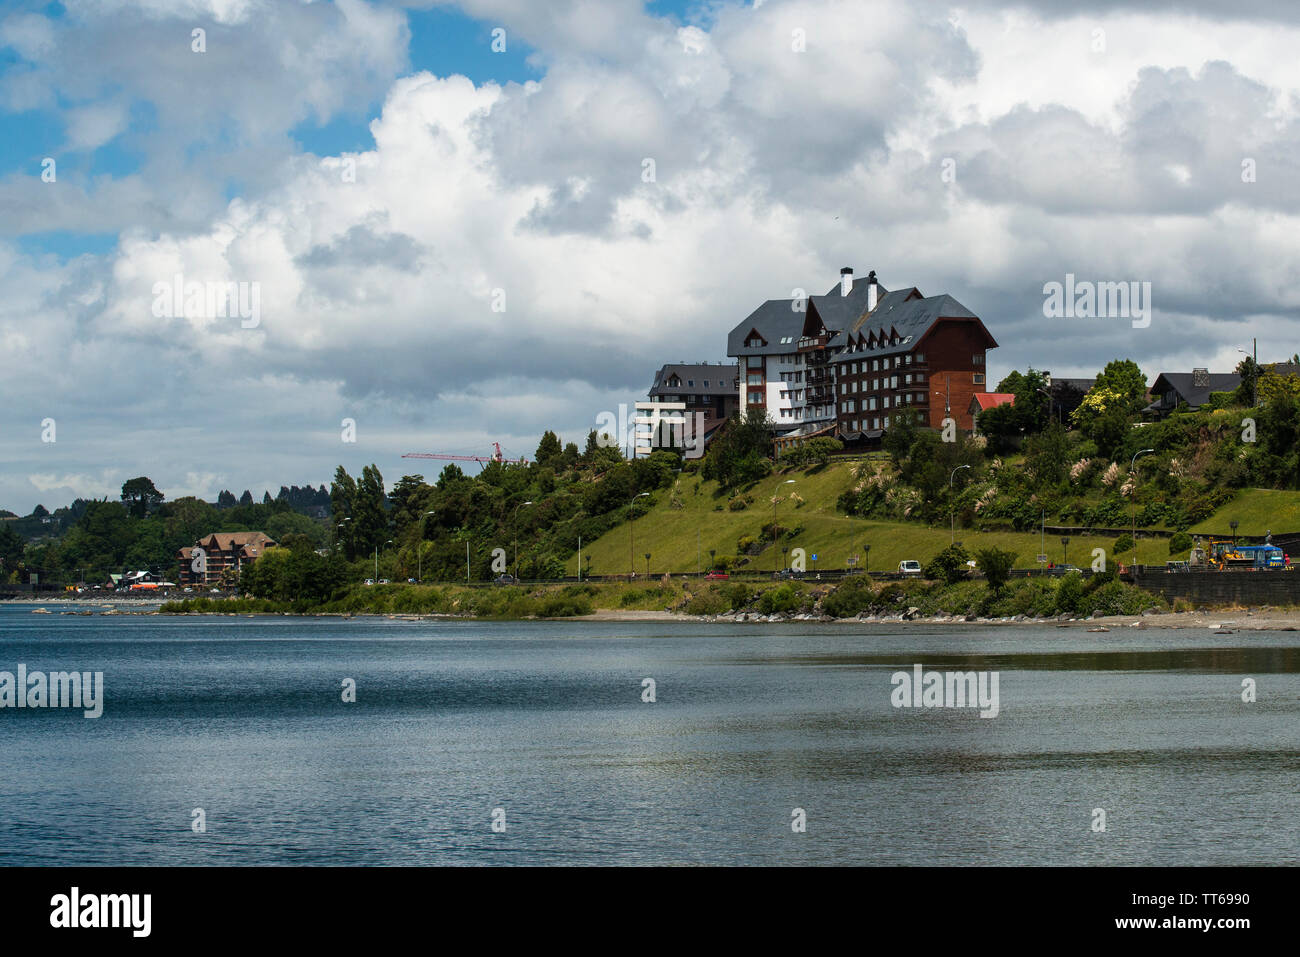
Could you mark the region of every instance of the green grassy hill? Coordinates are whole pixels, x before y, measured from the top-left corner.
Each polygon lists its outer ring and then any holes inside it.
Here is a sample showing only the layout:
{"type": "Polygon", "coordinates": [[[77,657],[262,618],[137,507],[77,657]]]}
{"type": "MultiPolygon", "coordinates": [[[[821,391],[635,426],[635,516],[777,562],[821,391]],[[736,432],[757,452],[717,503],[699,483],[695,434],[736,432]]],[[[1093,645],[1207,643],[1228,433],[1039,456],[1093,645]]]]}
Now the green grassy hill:
{"type": "MultiPolygon", "coordinates": [[[[852,483],[851,463],[835,463],[819,469],[775,473],[741,494],[753,500],[743,511],[728,511],[728,496],[715,497],[718,485],[684,472],[671,490],[656,493],[654,506],[630,526],[626,522],[583,547],[583,565],[593,574],[626,574],[634,551],[637,575],[646,574],[645,553],[649,551],[651,575],[708,570],[710,548],[720,556],[735,556],[740,536],[759,537],[762,526],[773,521],[773,497],[777,497],[777,521],[782,528],[803,530],[781,541],[782,546],[805,548],[809,556],[808,570],[813,571],[812,554],[818,554],[818,568],[844,568],[849,554],[862,554],[863,545],[870,545],[869,568],[878,571],[893,571],[904,558],[926,562],[949,543],[949,527],[851,518],[836,510],[836,499],[852,483]]],[[[1040,534],[964,529],[957,527],[956,538],[969,550],[993,545],[1017,553],[1017,567],[1033,567],[1040,550],[1040,534]]],[[[1300,516],[1300,492],[1249,492],[1242,497],[1248,505],[1240,517],[1242,534],[1251,534],[1247,522],[1268,521],[1284,506],[1300,516]]],[[[1090,564],[1092,548],[1106,547],[1109,561],[1114,535],[1072,536],[1067,550],[1070,563],[1085,567],[1090,564]]],[[[1167,538],[1150,538],[1139,528],[1138,561],[1159,565],[1170,559],[1167,538]]],[[[770,572],[775,568],[770,539],[760,553],[739,570],[770,572]]],[[[1224,528],[1237,511],[1231,504],[1203,524],[1210,529],[1224,528]]],[[[1058,536],[1047,535],[1046,552],[1052,561],[1061,563],[1065,551],[1058,536]]],[[[1294,521],[1272,519],[1271,528],[1300,527],[1300,517],[1294,521]]],[[[567,574],[577,574],[577,556],[568,561],[567,574]]]]}

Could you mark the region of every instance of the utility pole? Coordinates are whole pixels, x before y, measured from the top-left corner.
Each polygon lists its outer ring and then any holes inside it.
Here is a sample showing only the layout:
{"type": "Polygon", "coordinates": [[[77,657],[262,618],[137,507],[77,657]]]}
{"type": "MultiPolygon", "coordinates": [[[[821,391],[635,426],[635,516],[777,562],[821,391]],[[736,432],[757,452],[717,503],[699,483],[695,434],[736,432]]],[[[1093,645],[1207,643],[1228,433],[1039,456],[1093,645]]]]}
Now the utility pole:
{"type": "Polygon", "coordinates": [[[650,493],[643,492],[633,496],[629,503],[629,549],[630,559],[630,580],[635,578],[635,556],[634,533],[634,526],[635,520],[631,513],[631,507],[639,497],[647,497],[650,493]]]}
{"type": "Polygon", "coordinates": [[[1132,457],[1130,470],[1133,475],[1134,486],[1133,489],[1133,499],[1131,507],[1132,515],[1133,566],[1136,566],[1136,504],[1137,478],[1135,470],[1135,464],[1136,458],[1144,454],[1153,453],[1154,449],[1149,448],[1137,451],[1132,457]]]}
{"type": "MultiPolygon", "coordinates": [[[[774,516],[773,527],[773,543],[774,547],[773,551],[774,569],[774,573],[778,570],[776,567],[777,537],[778,533],[777,516],[777,511],[778,495],[774,492],[773,501],[774,516]]],[[[783,484],[795,484],[795,480],[786,480],[783,484]]]]}
{"type": "Polygon", "coordinates": [[[470,581],[470,545],[468,539],[466,541],[466,580],[468,584],[470,581]]]}
{"type": "Polygon", "coordinates": [[[580,534],[578,537],[578,553],[577,576],[577,580],[581,583],[582,577],[582,539],[580,534]]]}
{"type": "Polygon", "coordinates": [[[954,469],[950,475],[950,546],[955,545],[955,502],[952,501],[952,484],[956,473],[961,470],[972,468],[968,465],[961,465],[954,469]]]}

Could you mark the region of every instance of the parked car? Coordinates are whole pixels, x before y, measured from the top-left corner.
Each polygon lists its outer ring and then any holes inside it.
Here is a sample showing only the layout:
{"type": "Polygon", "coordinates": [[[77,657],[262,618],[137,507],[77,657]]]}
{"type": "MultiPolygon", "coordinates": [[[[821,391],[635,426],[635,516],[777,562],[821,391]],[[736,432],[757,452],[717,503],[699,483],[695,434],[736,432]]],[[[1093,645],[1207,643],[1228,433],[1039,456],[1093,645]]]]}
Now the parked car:
{"type": "Polygon", "coordinates": [[[898,565],[898,571],[900,574],[913,575],[922,575],[922,568],[918,560],[902,560],[898,565]]]}
{"type": "Polygon", "coordinates": [[[803,577],[803,573],[789,568],[785,568],[773,573],[774,579],[794,579],[803,577]]]}
{"type": "Polygon", "coordinates": [[[379,580],[377,584],[384,585],[391,584],[391,580],[385,578],[379,580]]]}
{"type": "Polygon", "coordinates": [[[410,584],[416,584],[418,583],[416,579],[412,577],[411,577],[407,579],[407,583],[410,584]]]}
{"type": "Polygon", "coordinates": [[[705,575],[705,580],[728,580],[729,577],[728,573],[721,571],[711,571],[705,575]]]}
{"type": "Polygon", "coordinates": [[[494,579],[494,584],[504,586],[517,584],[518,580],[514,576],[507,574],[503,574],[494,579]]]}
{"type": "Polygon", "coordinates": [[[376,583],[374,579],[366,578],[363,583],[366,586],[372,586],[376,583]]]}

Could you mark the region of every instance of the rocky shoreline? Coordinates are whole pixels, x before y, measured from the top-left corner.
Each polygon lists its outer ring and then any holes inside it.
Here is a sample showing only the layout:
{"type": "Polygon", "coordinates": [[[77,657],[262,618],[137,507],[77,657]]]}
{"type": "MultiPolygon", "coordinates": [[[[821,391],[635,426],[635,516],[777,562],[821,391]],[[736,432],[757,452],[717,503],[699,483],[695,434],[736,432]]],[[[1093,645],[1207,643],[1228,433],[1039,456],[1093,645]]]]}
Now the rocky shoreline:
{"type": "MultiPolygon", "coordinates": [[[[694,615],[662,610],[599,610],[588,615],[549,619],[516,619],[535,620],[603,622],[679,622],[749,624],[795,624],[929,626],[962,625],[1003,626],[1051,626],[1101,632],[1117,629],[1181,629],[1204,630],[1222,634],[1243,631],[1300,631],[1300,609],[1226,609],[1217,611],[1165,612],[1150,610],[1140,615],[1036,618],[1022,615],[1012,617],[984,618],[972,615],[949,615],[923,616],[914,605],[904,611],[883,615],[864,613],[846,618],[806,613],[786,613],[732,612],[716,615],[694,615]]],[[[289,612],[258,613],[244,612],[182,612],[173,617],[259,617],[372,618],[399,621],[424,621],[429,620],[472,621],[503,620],[439,613],[388,613],[310,612],[299,615],[289,612]]],[[[132,608],[133,602],[103,603],[96,608],[50,610],[46,605],[86,604],[82,601],[57,600],[42,602],[27,599],[21,603],[33,605],[32,614],[57,614],[83,617],[161,614],[156,606],[132,608]]]]}

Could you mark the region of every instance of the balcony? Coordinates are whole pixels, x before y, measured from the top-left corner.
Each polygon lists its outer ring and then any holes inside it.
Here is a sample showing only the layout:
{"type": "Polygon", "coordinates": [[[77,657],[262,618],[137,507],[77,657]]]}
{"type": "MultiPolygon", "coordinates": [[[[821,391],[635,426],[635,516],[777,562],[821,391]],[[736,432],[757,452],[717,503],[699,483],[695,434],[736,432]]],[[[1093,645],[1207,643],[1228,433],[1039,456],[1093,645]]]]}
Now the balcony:
{"type": "MultiPolygon", "coordinates": [[[[799,339],[797,348],[799,352],[820,351],[824,351],[829,339],[827,335],[810,337],[803,337],[799,339]]],[[[825,361],[824,357],[819,361],[825,361]]],[[[811,358],[807,361],[813,361],[811,358]]]]}

